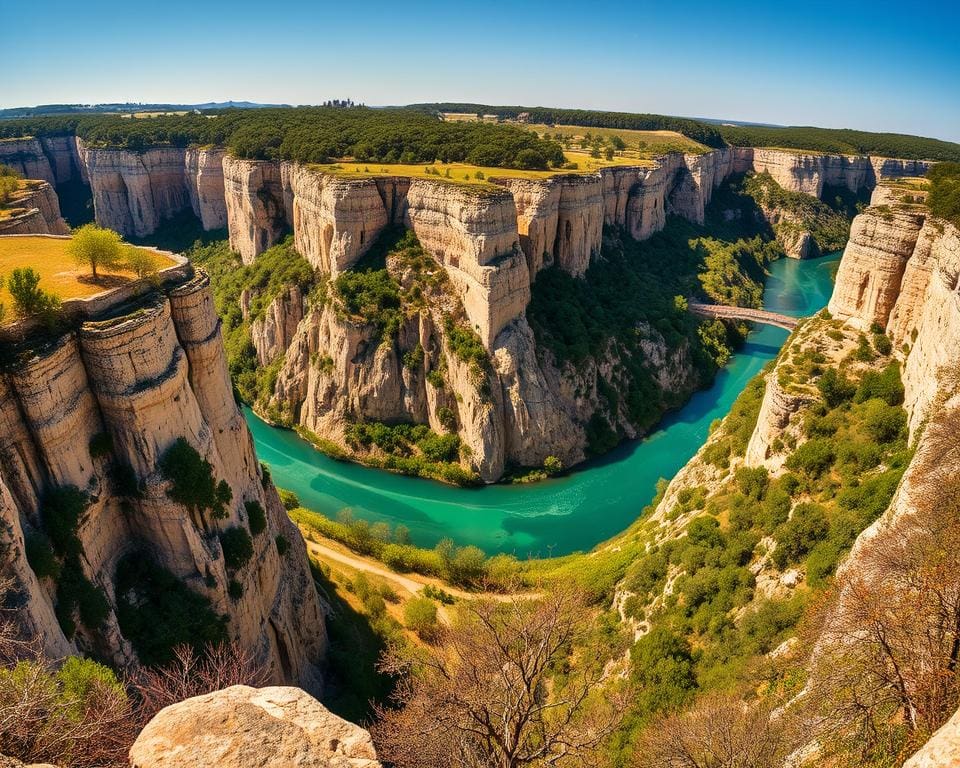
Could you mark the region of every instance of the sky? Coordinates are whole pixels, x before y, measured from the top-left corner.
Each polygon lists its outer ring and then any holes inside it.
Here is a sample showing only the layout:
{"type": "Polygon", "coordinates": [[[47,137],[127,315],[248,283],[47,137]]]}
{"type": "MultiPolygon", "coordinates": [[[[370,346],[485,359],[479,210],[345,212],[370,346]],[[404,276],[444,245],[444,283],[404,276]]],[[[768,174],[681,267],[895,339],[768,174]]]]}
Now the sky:
{"type": "Polygon", "coordinates": [[[335,3],[305,0],[34,1],[0,0],[5,53],[0,78],[0,107],[56,103],[144,102],[187,103],[229,100],[305,104],[343,97],[371,105],[448,101],[603,109],[763,122],[901,132],[960,141],[960,4],[959,0],[763,2],[725,3],[721,0],[587,1],[342,0],[335,3]]]}

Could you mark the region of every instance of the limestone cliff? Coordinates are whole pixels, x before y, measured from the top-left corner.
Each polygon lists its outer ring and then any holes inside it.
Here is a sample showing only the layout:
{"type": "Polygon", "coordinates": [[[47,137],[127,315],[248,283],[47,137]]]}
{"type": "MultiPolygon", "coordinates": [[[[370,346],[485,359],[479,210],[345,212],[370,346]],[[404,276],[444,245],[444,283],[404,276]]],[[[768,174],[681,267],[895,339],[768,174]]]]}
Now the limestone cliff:
{"type": "Polygon", "coordinates": [[[21,190],[13,196],[4,210],[0,210],[0,235],[23,234],[48,234],[61,235],[69,232],[69,227],[61,216],[58,197],[52,186],[48,182],[40,180],[21,181],[21,190]]]}
{"type": "Polygon", "coordinates": [[[5,541],[2,564],[24,599],[18,620],[41,637],[52,656],[78,651],[98,655],[123,668],[136,662],[135,646],[124,637],[117,618],[117,604],[131,596],[117,594],[115,574],[125,558],[148,559],[209,601],[213,610],[227,618],[227,633],[270,667],[272,680],[293,682],[316,691],[320,680],[317,667],[326,646],[324,624],[300,536],[286,515],[274,488],[260,470],[246,424],[234,401],[208,279],[202,274],[119,305],[96,304],[96,314],[53,338],[4,341],[6,369],[0,378],[0,505],[5,541]],[[72,486],[84,495],[84,509],[73,532],[71,585],[87,583],[105,597],[105,611],[96,617],[81,604],[79,616],[59,575],[37,574],[27,562],[28,542],[42,542],[51,530],[55,491],[72,486]],[[211,474],[230,490],[222,515],[213,517],[186,508],[169,497],[171,482],[160,468],[162,456],[181,437],[209,463],[211,474]],[[248,562],[227,566],[217,534],[237,526],[251,529],[253,550],[248,562]],[[259,532],[250,519],[252,507],[262,509],[265,522],[259,532]]]}

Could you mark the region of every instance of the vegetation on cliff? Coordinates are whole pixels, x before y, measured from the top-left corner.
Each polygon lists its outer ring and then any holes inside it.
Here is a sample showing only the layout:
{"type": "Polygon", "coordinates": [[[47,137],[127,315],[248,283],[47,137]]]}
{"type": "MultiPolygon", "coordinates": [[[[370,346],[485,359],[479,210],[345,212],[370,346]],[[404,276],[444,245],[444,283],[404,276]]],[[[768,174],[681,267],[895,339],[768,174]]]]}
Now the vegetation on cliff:
{"type": "Polygon", "coordinates": [[[141,119],[126,119],[118,115],[70,115],[3,120],[0,124],[0,138],[75,134],[90,145],[139,151],[159,146],[213,145],[226,147],[236,156],[254,159],[279,159],[313,163],[325,163],[348,156],[360,161],[395,163],[468,162],[472,165],[537,169],[563,165],[565,159],[558,143],[541,139],[531,132],[514,127],[479,123],[446,123],[419,110],[393,109],[299,107],[250,110],[221,110],[201,114],[167,115],[141,119]]]}
{"type": "Polygon", "coordinates": [[[603,453],[618,442],[615,425],[622,416],[639,430],[647,429],[664,411],[680,402],[689,389],[707,382],[727,360],[734,346],[742,340],[742,329],[716,321],[701,322],[687,311],[685,296],[703,297],[712,302],[759,306],[765,264],[782,253],[776,244],[759,238],[723,240],[703,237],[708,230],[672,216],[664,230],[641,243],[610,229],[605,234],[600,258],[593,260],[583,279],[576,279],[555,265],[537,274],[527,315],[541,349],[550,351],[557,362],[580,367],[589,360],[599,361],[611,354],[618,362],[616,380],[598,382],[598,390],[608,406],[592,420],[588,430],[592,452],[603,453]],[[688,382],[669,392],[661,390],[645,347],[662,344],[667,356],[689,348],[691,365],[688,382]]]}
{"type": "Polygon", "coordinates": [[[960,163],[940,163],[928,170],[927,177],[930,181],[930,191],[926,203],[932,215],[948,220],[956,226],[960,227],[960,163]]]}
{"type": "Polygon", "coordinates": [[[291,286],[298,286],[304,296],[309,294],[316,282],[315,272],[308,262],[293,249],[292,237],[260,254],[253,264],[243,265],[238,255],[230,250],[226,240],[205,244],[197,243],[186,255],[195,263],[205,268],[210,276],[217,310],[222,322],[222,330],[231,378],[240,398],[247,403],[265,403],[273,393],[273,386],[278,370],[276,365],[260,366],[250,335],[250,323],[262,316],[273,300],[291,286]],[[241,300],[245,293],[250,301],[245,312],[241,300]]]}
{"type": "Polygon", "coordinates": [[[734,146],[771,147],[813,151],[836,154],[867,154],[876,156],[909,159],[952,161],[960,161],[960,144],[936,139],[893,133],[879,133],[857,130],[794,126],[790,127],[721,125],[718,129],[724,140],[734,146]]]}
{"type": "Polygon", "coordinates": [[[850,222],[847,217],[816,197],[783,189],[768,173],[746,175],[744,182],[744,192],[754,198],[762,209],[776,212],[782,218],[774,227],[780,239],[790,232],[808,231],[820,252],[825,253],[840,250],[844,247],[849,236],[850,222]]]}

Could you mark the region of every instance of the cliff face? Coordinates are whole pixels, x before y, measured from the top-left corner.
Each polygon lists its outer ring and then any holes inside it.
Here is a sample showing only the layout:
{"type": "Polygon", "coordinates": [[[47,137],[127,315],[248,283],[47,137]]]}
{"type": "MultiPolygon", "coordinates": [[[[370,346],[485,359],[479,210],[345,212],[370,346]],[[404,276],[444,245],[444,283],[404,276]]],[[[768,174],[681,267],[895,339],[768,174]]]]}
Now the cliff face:
{"type": "Polygon", "coordinates": [[[286,225],[283,189],[279,165],[268,161],[240,160],[227,155],[222,162],[224,186],[225,205],[231,249],[239,253],[245,265],[251,263],[256,256],[279,240],[286,225]]]}
{"type": "Polygon", "coordinates": [[[78,329],[30,349],[0,382],[0,504],[5,530],[15,545],[4,551],[3,569],[16,577],[16,588],[28,597],[18,618],[42,637],[50,654],[80,651],[100,654],[122,668],[137,661],[134,649],[121,634],[115,611],[118,603],[114,575],[124,556],[149,557],[183,583],[210,600],[214,611],[228,617],[227,633],[270,667],[273,680],[293,682],[315,690],[319,683],[317,668],[325,647],[325,631],[302,540],[286,514],[274,489],[262,476],[249,433],[233,398],[216,314],[206,276],[199,276],[164,294],[154,294],[113,310],[109,320],[84,322],[78,329]],[[72,485],[87,494],[88,505],[76,529],[82,575],[105,593],[108,606],[104,620],[91,627],[78,620],[76,634],[69,638],[53,615],[53,606],[64,602],[53,577],[38,578],[25,561],[24,537],[36,536],[48,526],[46,505],[53,489],[72,485]],[[210,463],[213,476],[229,485],[232,498],[222,519],[208,519],[172,501],[159,463],[163,454],[181,436],[210,463]],[[248,527],[248,503],[263,507],[267,529],[253,537],[253,557],[239,569],[227,568],[216,533],[235,526],[248,527]],[[119,490],[115,467],[127,467],[139,491],[119,490]],[[230,581],[239,583],[243,595],[227,596],[230,581]],[[290,544],[284,555],[274,542],[280,535],[290,544]]]}
{"type": "Polygon", "coordinates": [[[44,181],[34,180],[26,183],[23,190],[14,196],[7,207],[16,211],[6,218],[0,218],[0,235],[21,234],[50,234],[61,235],[69,233],[69,227],[61,216],[58,197],[52,186],[44,181]]]}

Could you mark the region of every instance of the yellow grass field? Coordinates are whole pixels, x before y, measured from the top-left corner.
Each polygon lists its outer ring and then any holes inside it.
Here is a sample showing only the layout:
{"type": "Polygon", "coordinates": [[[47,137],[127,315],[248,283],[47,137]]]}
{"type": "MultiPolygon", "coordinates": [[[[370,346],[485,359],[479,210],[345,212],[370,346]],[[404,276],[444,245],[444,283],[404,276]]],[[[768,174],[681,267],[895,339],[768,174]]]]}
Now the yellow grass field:
{"type": "Polygon", "coordinates": [[[600,168],[618,166],[646,166],[651,164],[651,160],[625,157],[615,157],[611,160],[593,158],[587,153],[576,151],[564,152],[567,162],[577,164],[577,169],[527,170],[477,166],[463,163],[397,164],[343,161],[331,164],[315,164],[310,167],[327,172],[349,177],[370,177],[401,176],[451,182],[476,186],[492,186],[486,180],[492,178],[513,178],[542,179],[561,174],[594,172],[600,168]]]}
{"type": "Polygon", "coordinates": [[[595,128],[564,125],[527,124],[522,126],[534,131],[539,135],[554,138],[558,135],[578,144],[588,132],[593,138],[598,136],[603,138],[619,136],[628,147],[622,152],[629,158],[649,158],[673,151],[699,154],[710,150],[706,146],[677,132],[665,130],[637,130],[610,128],[595,128]]]}
{"type": "MultiPolygon", "coordinates": [[[[63,300],[94,295],[136,278],[132,272],[120,270],[107,273],[96,283],[92,282],[87,267],[79,268],[67,251],[69,240],[36,236],[0,236],[0,274],[5,282],[0,290],[0,302],[6,306],[8,320],[12,311],[12,300],[7,288],[7,282],[12,271],[17,268],[31,267],[40,274],[39,287],[58,296],[63,300]]],[[[174,264],[170,258],[155,253],[159,270],[174,264]]]]}

